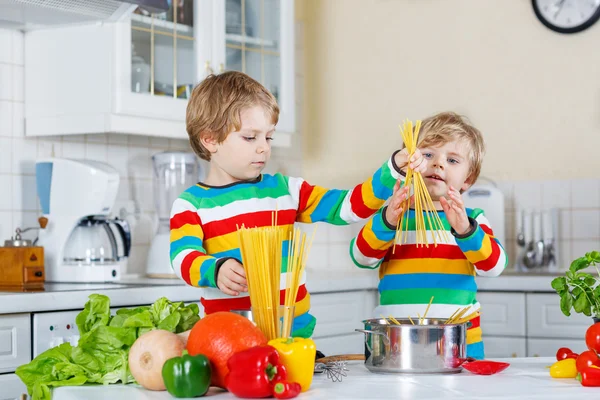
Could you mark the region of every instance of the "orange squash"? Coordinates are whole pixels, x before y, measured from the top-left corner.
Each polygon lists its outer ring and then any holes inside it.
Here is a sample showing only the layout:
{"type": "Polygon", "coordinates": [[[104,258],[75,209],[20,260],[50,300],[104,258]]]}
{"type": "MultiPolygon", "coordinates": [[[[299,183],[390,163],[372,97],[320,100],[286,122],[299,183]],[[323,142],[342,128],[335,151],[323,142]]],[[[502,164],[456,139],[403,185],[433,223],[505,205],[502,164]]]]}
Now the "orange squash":
{"type": "Polygon", "coordinates": [[[237,314],[229,312],[217,312],[206,316],[196,323],[190,332],[187,343],[187,350],[190,355],[203,354],[209,359],[213,368],[211,385],[225,388],[225,377],[228,372],[227,361],[234,354],[252,347],[267,344],[267,338],[257,326],[246,318],[237,314]]]}

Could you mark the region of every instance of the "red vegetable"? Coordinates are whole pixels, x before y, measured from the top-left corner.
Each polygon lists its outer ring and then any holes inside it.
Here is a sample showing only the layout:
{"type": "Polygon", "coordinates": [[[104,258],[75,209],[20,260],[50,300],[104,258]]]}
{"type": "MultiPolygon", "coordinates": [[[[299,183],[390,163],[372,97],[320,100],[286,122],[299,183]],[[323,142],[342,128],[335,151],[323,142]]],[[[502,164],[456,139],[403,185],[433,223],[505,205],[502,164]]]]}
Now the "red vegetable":
{"type": "Polygon", "coordinates": [[[227,363],[229,371],[225,379],[225,383],[226,389],[238,397],[247,398],[261,398],[273,396],[273,386],[275,382],[281,381],[287,379],[287,373],[284,366],[280,362],[279,355],[275,348],[268,345],[257,346],[237,353],[230,357],[227,363]]]}
{"type": "Polygon", "coordinates": [[[273,390],[273,394],[275,398],[280,399],[288,399],[296,397],[301,391],[301,385],[295,382],[291,382],[279,381],[274,385],[273,390]]]}
{"type": "Polygon", "coordinates": [[[586,344],[589,350],[595,351],[596,353],[600,353],[600,322],[599,322],[592,325],[587,329],[585,337],[586,344]]]}
{"type": "Polygon", "coordinates": [[[595,387],[600,386],[600,368],[594,365],[592,365],[581,372],[581,385],[588,387],[595,387]]]}
{"type": "Polygon", "coordinates": [[[594,365],[600,368],[600,358],[592,351],[588,350],[583,352],[577,357],[576,362],[576,367],[578,372],[581,372],[589,367],[589,366],[594,365]]]}
{"type": "Polygon", "coordinates": [[[568,357],[572,354],[574,354],[571,349],[564,347],[560,347],[562,348],[559,348],[556,354],[556,358],[558,362],[559,361],[569,358],[577,358],[575,357],[568,357]]]}

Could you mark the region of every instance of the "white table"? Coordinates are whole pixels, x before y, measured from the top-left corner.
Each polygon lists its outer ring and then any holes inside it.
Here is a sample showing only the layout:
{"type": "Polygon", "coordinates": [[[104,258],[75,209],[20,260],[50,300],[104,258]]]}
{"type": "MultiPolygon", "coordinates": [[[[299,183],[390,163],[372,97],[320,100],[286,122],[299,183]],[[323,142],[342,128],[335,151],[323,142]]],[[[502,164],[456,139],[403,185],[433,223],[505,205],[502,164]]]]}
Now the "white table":
{"type": "MultiPolygon", "coordinates": [[[[586,388],[574,379],[554,379],[550,377],[548,368],[555,360],[551,358],[516,358],[501,360],[512,364],[509,368],[498,374],[489,376],[480,376],[472,374],[465,370],[457,374],[406,375],[376,374],[370,373],[361,362],[352,362],[348,364],[349,371],[342,382],[332,382],[323,374],[315,376],[310,390],[296,398],[300,399],[364,399],[441,400],[458,399],[462,400],[479,399],[537,399],[542,400],[583,398],[587,395],[593,396],[587,398],[600,398],[600,388],[586,388]]],[[[54,389],[53,400],[105,400],[161,400],[174,399],[166,392],[151,392],[134,385],[110,385],[102,386],[67,387],[54,389]]],[[[232,394],[212,388],[206,397],[221,400],[237,398],[232,394]]]]}

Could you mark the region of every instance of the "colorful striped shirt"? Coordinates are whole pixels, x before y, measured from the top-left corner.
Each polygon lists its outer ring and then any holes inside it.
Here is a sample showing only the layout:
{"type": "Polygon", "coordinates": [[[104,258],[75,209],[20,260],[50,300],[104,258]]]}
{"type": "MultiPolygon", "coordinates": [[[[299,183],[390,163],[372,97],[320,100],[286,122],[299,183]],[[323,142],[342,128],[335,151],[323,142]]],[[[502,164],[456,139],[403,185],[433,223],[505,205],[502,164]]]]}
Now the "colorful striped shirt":
{"type": "MultiPolygon", "coordinates": [[[[476,298],[477,289],[475,275],[494,277],[499,275],[507,265],[507,256],[502,246],[494,236],[488,220],[481,209],[466,209],[473,229],[466,236],[454,235],[443,211],[438,211],[441,220],[447,232],[448,240],[438,240],[437,247],[433,245],[433,236],[431,231],[427,231],[428,247],[416,245],[415,210],[410,210],[408,214],[408,228],[406,234],[406,241],[392,247],[396,230],[384,220],[385,207],[374,215],[351,243],[350,248],[351,257],[358,267],[373,269],[379,267],[379,282],[380,304],[374,311],[374,316],[416,317],[418,313],[423,315],[432,296],[433,302],[428,312],[427,317],[447,319],[458,309],[470,305],[470,309],[463,315],[467,315],[481,307],[476,298]]],[[[480,358],[484,356],[479,317],[470,321],[470,327],[467,332],[467,352],[470,357],[480,358]]],[[[430,226],[425,217],[425,225],[428,230],[430,226]]]]}
{"type": "MultiPolygon", "coordinates": [[[[256,180],[240,182],[220,187],[213,187],[200,183],[189,188],[174,202],[171,212],[170,256],[172,269],[189,285],[202,287],[201,300],[206,314],[237,309],[251,309],[248,293],[242,293],[237,296],[230,296],[217,289],[216,274],[220,265],[230,257],[242,262],[236,229],[243,224],[247,227],[271,226],[272,222],[272,212],[277,210],[277,224],[291,231],[295,222],[307,223],[320,222],[342,225],[358,222],[372,216],[392,193],[393,185],[401,177],[391,157],[371,178],[350,190],[327,189],[309,184],[301,178],[288,177],[280,174],[259,176],[256,180]]],[[[294,336],[311,337],[316,321],[310,313],[310,296],[306,288],[305,276],[302,276],[295,306],[295,317],[292,328],[294,336]]],[[[288,244],[284,241],[281,274],[281,304],[285,292],[288,244]]]]}

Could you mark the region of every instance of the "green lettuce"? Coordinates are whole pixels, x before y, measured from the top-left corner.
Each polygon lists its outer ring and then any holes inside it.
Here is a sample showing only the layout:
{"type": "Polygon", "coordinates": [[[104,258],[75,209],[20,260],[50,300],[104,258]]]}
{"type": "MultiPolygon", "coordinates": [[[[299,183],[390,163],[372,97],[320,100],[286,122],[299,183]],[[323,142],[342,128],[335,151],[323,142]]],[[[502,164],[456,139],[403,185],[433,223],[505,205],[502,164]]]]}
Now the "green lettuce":
{"type": "Polygon", "coordinates": [[[129,349],[138,337],[147,332],[156,329],[161,329],[176,333],[187,331],[199,320],[199,308],[197,304],[186,305],[182,302],[172,302],[163,297],[150,306],[144,306],[131,309],[118,309],[115,315],[111,315],[109,297],[98,294],[91,294],[83,310],[76,316],[76,322],[80,335],[79,343],[74,347],[69,343],[64,343],[42,353],[29,363],[18,367],[16,373],[26,386],[33,400],[51,400],[51,388],[61,386],[76,386],[90,383],[103,384],[111,384],[120,382],[124,384],[134,382],[128,364],[129,349]]]}

